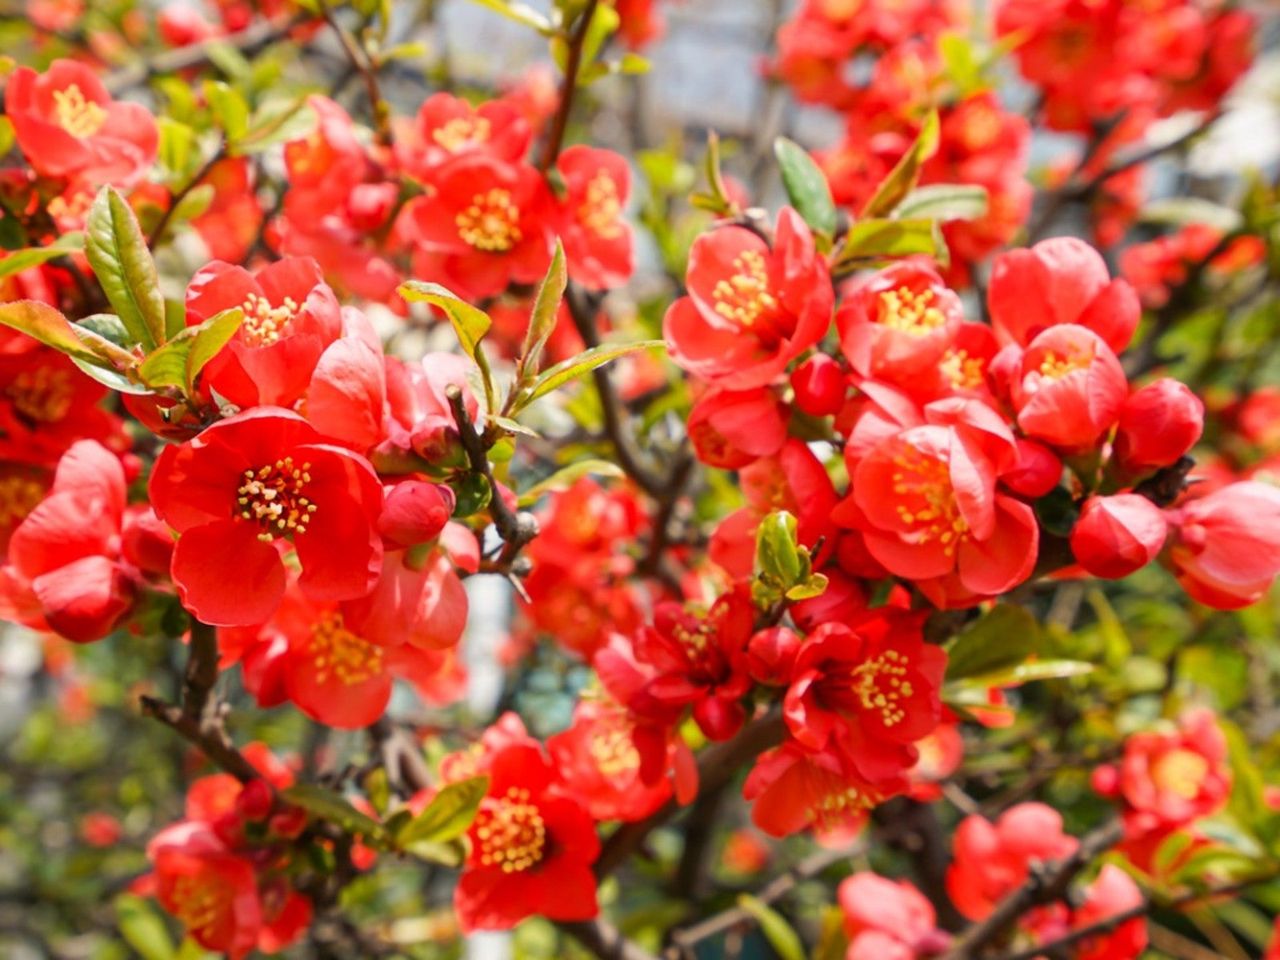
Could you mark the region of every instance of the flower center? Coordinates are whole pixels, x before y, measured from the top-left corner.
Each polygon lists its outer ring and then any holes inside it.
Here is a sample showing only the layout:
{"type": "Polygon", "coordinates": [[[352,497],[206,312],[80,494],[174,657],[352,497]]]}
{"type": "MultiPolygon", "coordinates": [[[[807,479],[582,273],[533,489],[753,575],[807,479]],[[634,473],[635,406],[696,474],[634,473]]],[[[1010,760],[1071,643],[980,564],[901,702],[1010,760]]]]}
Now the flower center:
{"type": "Polygon", "coordinates": [[[590,741],[590,752],[601,773],[608,777],[634,772],[640,765],[640,756],[627,732],[623,730],[612,729],[595,732],[590,741]]]}
{"type": "Polygon", "coordinates": [[[1170,752],[1159,758],[1153,765],[1152,778],[1160,789],[1186,799],[1196,797],[1209,771],[1209,763],[1203,756],[1193,751],[1178,749],[1170,752]]]}
{"type": "Polygon", "coordinates": [[[981,358],[970,357],[964,349],[949,348],[940,362],[941,373],[954,389],[972,390],[982,386],[984,379],[984,364],[981,358]]]}
{"type": "Polygon", "coordinates": [[[1039,371],[1043,376],[1055,380],[1060,379],[1077,370],[1086,369],[1092,361],[1092,357],[1086,353],[1074,353],[1060,358],[1055,352],[1049,350],[1040,364],[1039,371]]]}
{"type": "Polygon", "coordinates": [[[844,826],[853,818],[857,817],[874,807],[879,799],[857,787],[845,785],[826,792],[816,804],[809,809],[810,820],[818,830],[829,830],[844,826]]]}
{"type": "Polygon", "coordinates": [[[456,215],[456,222],[461,238],[471,246],[482,251],[499,253],[509,251],[521,240],[523,235],[519,225],[520,211],[513,201],[509,190],[494,188],[482,193],[476,194],[467,208],[456,215]]]}
{"type": "Polygon", "coordinates": [[[307,526],[318,507],[302,494],[311,477],[309,473],[310,462],[295,468],[293,458],[287,456],[257,470],[248,469],[244,471],[243,480],[237,491],[237,512],[241,518],[259,523],[262,529],[257,538],[268,543],[278,536],[306,533],[307,526]]]}
{"type": "Polygon", "coordinates": [[[43,499],[44,491],[42,485],[30,477],[10,476],[0,480],[0,526],[7,526],[17,522],[26,517],[43,499]]]}
{"type": "Polygon", "coordinates": [[[485,117],[468,118],[464,117],[454,117],[432,132],[434,142],[448,152],[455,153],[468,146],[488,141],[491,134],[491,122],[485,117]]]}
{"type": "Polygon", "coordinates": [[[712,291],[716,313],[744,328],[752,328],[763,319],[768,320],[778,308],[777,299],[769,292],[769,280],[764,257],[758,250],[747,250],[733,259],[733,266],[736,272],[728,278],[719,280],[712,291]]]}
{"type": "Polygon", "coordinates": [[[281,305],[273,307],[266,297],[255,293],[249,293],[241,307],[244,314],[244,319],[240,329],[243,338],[250,346],[265,346],[277,342],[288,330],[299,309],[299,305],[290,297],[285,297],[281,305]]]}
{"type": "Polygon", "coordinates": [[[78,85],[72,84],[62,90],[53,92],[55,114],[59,125],[67,132],[77,138],[89,137],[97,133],[104,125],[107,115],[106,111],[97,103],[87,100],[78,85]]]}
{"type": "Polygon", "coordinates": [[[200,932],[214,924],[234,894],[226,882],[215,876],[181,876],[176,880],[173,893],[177,917],[189,931],[200,932]]]}
{"type": "Polygon", "coordinates": [[[365,640],[345,628],[342,613],[330,610],[312,625],[308,652],[316,671],[316,681],[322,685],[329,680],[331,674],[346,686],[358,684],[382,674],[384,667],[382,648],[365,640]]]}
{"type": "Polygon", "coordinates": [[[887,327],[920,337],[945,324],[947,316],[933,302],[935,298],[934,291],[926,289],[916,293],[904,285],[894,290],[885,291],[880,294],[880,308],[878,322],[887,327]]]}
{"type": "Polygon", "coordinates": [[[526,871],[543,860],[547,841],[545,824],[538,807],[530,802],[530,794],[527,789],[511,787],[505,796],[489,802],[481,809],[474,834],[478,842],[480,861],[483,866],[498,866],[505,874],[526,871]]]}
{"type": "Polygon", "coordinates": [[[73,398],[71,377],[68,371],[47,367],[38,367],[34,369],[20,372],[6,389],[6,394],[18,412],[31,420],[46,423],[61,420],[69,413],[73,398]]]}
{"type": "Polygon", "coordinates": [[[622,234],[623,228],[619,221],[622,208],[616,184],[602,169],[587,184],[584,201],[578,208],[578,219],[584,226],[598,236],[608,239],[615,238],[622,234]]]}
{"type": "Polygon", "coordinates": [[[913,505],[897,504],[896,511],[899,517],[914,533],[919,544],[940,540],[948,557],[954,553],[957,545],[968,533],[969,526],[959,511],[951,484],[949,466],[945,460],[924,455],[913,447],[909,447],[894,458],[894,464],[902,469],[893,473],[893,493],[915,498],[913,505]]]}
{"type": "Polygon", "coordinates": [[[852,670],[853,689],[865,710],[879,712],[885,727],[895,726],[905,718],[906,714],[901,702],[912,697],[914,692],[912,683],[906,679],[908,659],[896,650],[888,650],[880,656],[860,664],[852,670]]]}

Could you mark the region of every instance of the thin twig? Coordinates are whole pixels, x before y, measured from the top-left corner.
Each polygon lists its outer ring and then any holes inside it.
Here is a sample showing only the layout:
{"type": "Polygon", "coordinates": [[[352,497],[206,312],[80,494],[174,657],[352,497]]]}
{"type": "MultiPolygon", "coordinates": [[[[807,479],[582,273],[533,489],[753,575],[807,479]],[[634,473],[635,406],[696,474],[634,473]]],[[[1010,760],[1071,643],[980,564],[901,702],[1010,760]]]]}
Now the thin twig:
{"type": "Polygon", "coordinates": [[[338,22],[327,0],[320,0],[319,9],[322,17],[335,35],[349,63],[360,75],[364,83],[378,142],[383,145],[390,145],[393,141],[390,119],[390,110],[380,91],[376,65],[366,51],[358,47],[355,41],[345,28],[338,22]]]}
{"type": "Polygon", "coordinates": [[[561,922],[559,928],[577,939],[581,945],[601,960],[659,960],[657,958],[627,938],[618,930],[602,918],[587,921],[571,922],[561,922]]]}
{"type": "Polygon", "coordinates": [[[560,94],[560,101],[539,161],[539,169],[544,173],[550,170],[558,157],[565,136],[574,98],[586,36],[599,0],[588,0],[574,29],[567,38],[568,49],[560,94]]]}
{"type": "Polygon", "coordinates": [[[175,194],[171,197],[170,202],[149,234],[147,242],[149,247],[154,249],[163,236],[166,229],[182,202],[212,171],[215,165],[227,156],[227,145],[223,140],[218,148],[187,183],[175,194]]]}

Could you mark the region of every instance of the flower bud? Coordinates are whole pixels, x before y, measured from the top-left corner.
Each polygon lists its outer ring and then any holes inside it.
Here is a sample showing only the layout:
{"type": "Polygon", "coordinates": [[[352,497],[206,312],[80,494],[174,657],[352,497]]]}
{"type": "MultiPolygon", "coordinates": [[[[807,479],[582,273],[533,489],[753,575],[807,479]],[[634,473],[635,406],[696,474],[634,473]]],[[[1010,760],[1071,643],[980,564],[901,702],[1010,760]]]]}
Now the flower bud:
{"type": "Polygon", "coordinates": [[[1117,463],[1129,474],[1136,475],[1173,464],[1195,444],[1203,431],[1204,405],[1187,386],[1171,378],[1162,378],[1132,393],[1127,399],[1121,411],[1114,446],[1114,455],[1117,463]]]}
{"type": "Polygon", "coordinates": [[[821,417],[837,414],[843,405],[847,390],[845,376],[838,361],[824,354],[815,354],[799,365],[792,374],[790,380],[795,396],[796,407],[810,416],[821,417]]]}
{"type": "Polygon", "coordinates": [[[786,409],[769,389],[760,388],[746,391],[713,390],[700,397],[693,406],[688,419],[688,432],[699,460],[709,465],[725,469],[740,469],[760,458],[773,455],[783,446],[787,437],[786,409]]]}
{"type": "Polygon", "coordinates": [[[1168,531],[1166,519],[1160,509],[1149,500],[1139,494],[1121,494],[1112,496],[1091,497],[1085,504],[1070,536],[1070,545],[1077,560],[1090,574],[1109,579],[1122,578],[1148,564],[1163,547],[1168,531]]]}
{"type": "Polygon", "coordinates": [[[270,817],[270,831],[280,837],[291,839],[301,835],[307,824],[307,814],[301,807],[287,806],[270,817]]]}
{"type": "Polygon", "coordinates": [[[1260,600],[1280,571],[1280,489],[1263,483],[1251,481],[1231,484],[1191,502],[1170,514],[1170,520],[1178,530],[1170,553],[1170,560],[1180,583],[1195,600],[1218,609],[1238,609],[1260,600]]]}
{"type": "Polygon", "coordinates": [[[268,783],[261,779],[254,779],[245,783],[236,799],[235,808],[240,817],[247,821],[254,822],[262,821],[270,815],[274,802],[274,795],[268,783]]]}
{"type": "Polygon", "coordinates": [[[1031,498],[1043,497],[1057,486],[1062,476],[1063,465],[1059,457],[1046,447],[1032,440],[1016,438],[1016,460],[1014,466],[1000,476],[1001,482],[1015,493],[1031,498]]]}
{"type": "Polygon", "coordinates": [[[774,627],[757,632],[749,641],[747,653],[748,670],[755,681],[763,684],[780,685],[788,683],[796,655],[802,643],[801,638],[788,627],[774,627]]]}
{"type": "Polygon", "coordinates": [[[434,540],[451,516],[456,502],[453,491],[447,486],[424,481],[408,480],[392,486],[387,492],[382,513],[378,522],[378,530],[387,546],[393,549],[403,549],[434,540]]]}

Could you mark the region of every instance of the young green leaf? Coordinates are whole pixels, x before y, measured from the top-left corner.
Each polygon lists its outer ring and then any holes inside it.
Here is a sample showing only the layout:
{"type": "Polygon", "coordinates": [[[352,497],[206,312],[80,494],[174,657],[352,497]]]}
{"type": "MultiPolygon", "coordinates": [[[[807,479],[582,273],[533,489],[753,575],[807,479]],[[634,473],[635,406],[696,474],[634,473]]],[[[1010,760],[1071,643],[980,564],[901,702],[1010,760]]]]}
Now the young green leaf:
{"type": "Polygon", "coordinates": [[[14,274],[49,261],[65,254],[82,250],[84,246],[84,238],[82,233],[75,232],[64,234],[45,246],[11,251],[0,262],[0,278],[14,274]]]}
{"type": "Polygon", "coordinates": [[[387,838],[384,825],[358,810],[338,793],[312,784],[297,784],[282,791],[281,798],[321,818],[332,822],[347,831],[370,840],[386,842],[387,838]]]}
{"type": "Polygon", "coordinates": [[[613,462],[599,459],[587,459],[565,466],[519,495],[519,507],[530,507],[544,494],[566,490],[584,476],[613,477],[620,477],[625,475],[624,471],[613,462]]]}
{"type": "Polygon", "coordinates": [[[165,308],[155,264],[132,209],[114,188],[107,186],[100,191],[88,215],[85,254],[109,301],[133,339],[149,352],[165,342],[165,308]]]}
{"type": "Polygon", "coordinates": [[[420,842],[444,843],[461,837],[469,828],[488,789],[489,781],[488,777],[476,777],[447,785],[440,790],[423,811],[404,825],[394,836],[396,845],[405,846],[420,842]]]}
{"type": "Polygon", "coordinates": [[[799,936],[782,915],[751,894],[741,894],[738,899],[739,906],[754,918],[773,950],[781,960],[807,960],[803,944],[799,936]]]}
{"type": "Polygon", "coordinates": [[[196,331],[186,360],[185,371],[185,388],[189,394],[193,392],[196,379],[205,366],[210,362],[233,337],[243,322],[244,316],[242,309],[237,307],[220,312],[192,329],[196,331]]]}
{"type": "Polygon", "coordinates": [[[176,952],[165,923],[150,901],[132,894],[121,894],[115,899],[114,906],[121,938],[144,960],[173,960],[176,952]]]}
{"type": "Polygon", "coordinates": [[[940,221],[971,220],[984,216],[988,209],[988,193],[985,187],[969,184],[933,184],[916,188],[904,198],[894,211],[894,216],[903,219],[920,219],[940,221]]]}
{"type": "Polygon", "coordinates": [[[877,218],[862,220],[851,225],[843,240],[837,263],[837,268],[862,262],[924,254],[937,257],[946,247],[936,221],[919,219],[897,220],[877,218]]]}
{"type": "Polygon", "coordinates": [[[60,311],[42,302],[30,300],[19,300],[0,305],[0,324],[13,328],[44,344],[72,357],[91,364],[102,364],[102,358],[85,344],[76,333],[74,327],[60,311]]]}
{"type": "Polygon", "coordinates": [[[1041,642],[1039,625],[1032,614],[1020,606],[1004,604],[997,606],[980,619],[974,622],[955,638],[948,648],[947,681],[955,681],[1012,668],[1025,661],[1037,651],[1041,642]]]}
{"type": "Polygon", "coordinates": [[[623,344],[603,344],[559,363],[545,371],[534,383],[530,392],[519,400],[514,409],[522,409],[535,400],[552,392],[568,382],[617,358],[642,350],[664,347],[664,340],[647,340],[623,344]]]}
{"type": "Polygon", "coordinates": [[[785,189],[792,205],[814,232],[828,238],[835,233],[837,220],[837,212],[826,176],[805,149],[795,142],[784,137],[778,137],[774,143],[774,150],[785,189]]]}
{"type": "Polygon", "coordinates": [[[517,364],[517,384],[522,385],[538,373],[540,366],[542,353],[548,339],[555,328],[558,310],[567,286],[567,276],[564,251],[561,241],[557,239],[554,254],[546,275],[538,289],[531,315],[527,332],[517,364]]]}
{"type": "Polygon", "coordinates": [[[441,309],[447,316],[465,353],[475,362],[480,371],[487,407],[491,411],[495,409],[492,380],[489,365],[480,344],[492,324],[490,317],[483,311],[458,297],[446,288],[438,284],[421,281],[408,281],[397,289],[400,294],[408,302],[426,302],[441,309]]]}
{"type": "Polygon", "coordinates": [[[886,216],[897,207],[916,185],[923,165],[937,150],[940,132],[939,114],[935,111],[928,115],[915,141],[880,185],[861,211],[861,218],[886,216]]]}

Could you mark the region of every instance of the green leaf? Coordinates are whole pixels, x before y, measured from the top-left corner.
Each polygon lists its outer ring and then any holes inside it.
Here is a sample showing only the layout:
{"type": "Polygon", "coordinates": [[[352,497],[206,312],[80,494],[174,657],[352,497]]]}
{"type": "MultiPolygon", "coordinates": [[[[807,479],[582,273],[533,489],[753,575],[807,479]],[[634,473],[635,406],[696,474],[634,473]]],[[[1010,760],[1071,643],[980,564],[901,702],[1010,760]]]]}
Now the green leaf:
{"type": "Polygon", "coordinates": [[[304,137],[315,127],[317,120],[315,113],[307,103],[307,98],[303,96],[284,102],[277,101],[265,104],[255,111],[249,123],[249,128],[236,144],[234,154],[241,156],[260,153],[276,145],[304,137]]]}
{"type": "Polygon", "coordinates": [[[984,88],[986,84],[983,74],[983,65],[970,38],[958,33],[944,33],[938,39],[938,51],[947,75],[956,87],[959,94],[963,98],[984,88]]]}
{"type": "Polygon", "coordinates": [[[902,220],[880,219],[868,219],[852,224],[844,238],[837,266],[844,266],[859,261],[869,261],[923,254],[942,259],[945,255],[946,246],[935,220],[916,219],[902,220]]]}
{"type": "Polygon", "coordinates": [[[460,839],[448,842],[440,843],[429,841],[418,841],[405,846],[404,851],[421,860],[452,868],[460,866],[466,854],[464,844],[460,839]]]}
{"type": "Polygon", "coordinates": [[[334,823],[350,833],[372,840],[383,841],[387,839],[385,827],[377,821],[356,809],[340,794],[313,784],[297,784],[281,792],[281,797],[288,802],[295,805],[320,818],[334,823]]]}
{"type": "Polygon", "coordinates": [[[222,130],[228,144],[235,144],[247,133],[249,126],[249,107],[243,96],[234,88],[222,81],[206,80],[203,87],[206,98],[217,124],[222,130]]]}
{"type": "Polygon", "coordinates": [[[143,960],[173,960],[176,951],[163,920],[150,902],[133,894],[121,894],[114,901],[117,923],[121,936],[143,960]]]}
{"type": "Polygon", "coordinates": [[[602,344],[548,368],[534,383],[529,394],[518,402],[521,409],[540,397],[552,392],[568,382],[615,359],[638,351],[665,347],[665,342],[657,339],[621,344],[602,344]]]}
{"type": "Polygon", "coordinates": [[[77,357],[72,357],[72,362],[84,373],[92,379],[118,392],[132,395],[143,396],[150,395],[155,392],[148,387],[134,382],[125,375],[114,369],[102,366],[97,363],[87,362],[77,357]]]}
{"type": "Polygon", "coordinates": [[[894,210],[894,216],[903,219],[922,219],[942,221],[977,219],[987,214],[988,208],[988,192],[985,187],[969,184],[933,184],[918,187],[909,193],[894,210]]]}
{"type": "Polygon", "coordinates": [[[480,371],[488,410],[495,409],[490,369],[480,344],[492,324],[490,317],[482,310],[463,300],[441,285],[422,281],[408,281],[397,289],[400,294],[407,302],[426,302],[441,309],[448,318],[466,355],[475,362],[480,371]]]}
{"type": "Polygon", "coordinates": [[[810,227],[817,233],[828,238],[834,234],[837,221],[837,212],[826,176],[805,149],[793,141],[784,137],[778,137],[774,142],[774,150],[785,189],[791,204],[810,227]]]}
{"type": "Polygon", "coordinates": [[[538,289],[530,317],[529,325],[517,364],[517,383],[523,385],[526,379],[534,377],[540,368],[542,353],[546,343],[556,326],[558,310],[567,286],[567,275],[563,245],[557,237],[554,255],[546,275],[538,289]]]}
{"type": "Polygon", "coordinates": [[[1239,211],[1199,197],[1182,196],[1164,198],[1152,201],[1141,209],[1140,218],[1143,222],[1161,225],[1179,227],[1194,223],[1208,224],[1225,233],[1239,229],[1243,223],[1243,218],[1239,211]]]}
{"type": "Polygon", "coordinates": [[[88,364],[99,364],[103,362],[100,356],[86,346],[76,333],[74,327],[59,310],[41,302],[29,299],[0,304],[0,323],[26,334],[43,344],[88,364]]]}
{"type": "Polygon", "coordinates": [[[926,118],[916,139],[866,204],[861,212],[861,218],[882,217],[892,212],[915,187],[924,164],[937,150],[940,132],[939,114],[934,110],[926,118]]]}
{"type": "Polygon", "coordinates": [[[165,308],[155,264],[132,210],[116,190],[108,185],[100,191],[88,215],[85,254],[109,301],[133,339],[149,352],[165,341],[165,308]]]}
{"type": "Polygon", "coordinates": [[[1007,604],[997,606],[958,635],[948,646],[947,681],[960,680],[1014,667],[1035,653],[1039,646],[1039,626],[1035,617],[1022,607],[1007,604]]]}
{"type": "Polygon", "coordinates": [[[403,826],[396,834],[394,840],[397,845],[406,846],[421,842],[442,844],[461,837],[470,826],[489,787],[489,777],[477,777],[449,784],[441,789],[423,811],[403,826]]]}
{"type": "Polygon", "coordinates": [[[826,575],[819,573],[813,573],[806,579],[793,586],[786,591],[785,596],[788,600],[797,601],[814,598],[823,594],[828,586],[829,580],[826,575]]]}
{"type": "Polygon", "coordinates": [[[170,219],[171,224],[188,222],[204,214],[210,207],[216,195],[216,188],[211,184],[206,183],[197,185],[188,191],[177,204],[170,219]]]}
{"type": "Polygon", "coordinates": [[[532,28],[546,36],[550,36],[555,33],[552,23],[541,13],[534,8],[517,0],[472,0],[477,4],[499,13],[507,18],[532,28]]]}
{"type": "Polygon", "coordinates": [[[1054,660],[1031,660],[1012,666],[965,678],[959,683],[982,689],[1015,686],[1034,681],[1069,678],[1087,674],[1095,671],[1095,665],[1088,662],[1056,659],[1054,660]]]}
{"type": "Polygon", "coordinates": [[[62,235],[46,246],[29,248],[13,251],[0,259],[0,278],[6,277],[46,262],[71,252],[82,250],[84,246],[84,238],[82,233],[74,232],[62,235]]]}
{"type": "Polygon", "coordinates": [[[738,899],[739,906],[756,920],[770,945],[781,960],[805,960],[806,956],[801,939],[784,917],[752,894],[741,894],[738,899]]]}
{"type": "Polygon", "coordinates": [[[568,489],[578,480],[585,476],[618,477],[625,476],[625,472],[613,462],[599,459],[587,459],[565,466],[519,495],[519,506],[526,507],[533,505],[543,495],[568,489]]]}
{"type": "Polygon", "coordinates": [[[785,588],[799,581],[804,573],[804,567],[797,541],[797,522],[795,517],[787,511],[776,511],[768,514],[757,527],[754,564],[756,575],[768,577],[780,583],[785,588]]]}
{"type": "Polygon", "coordinates": [[[243,322],[244,316],[241,307],[235,307],[220,312],[197,326],[187,329],[196,331],[186,360],[185,377],[185,386],[188,393],[193,392],[196,379],[205,366],[213,359],[232,338],[243,322]]]}
{"type": "Polygon", "coordinates": [[[704,173],[708,186],[708,192],[696,192],[690,195],[689,200],[692,205],[719,215],[729,216],[737,213],[737,208],[733,201],[729,199],[721,170],[719,138],[714,130],[709,130],[707,136],[707,149],[704,159],[704,173]]]}

